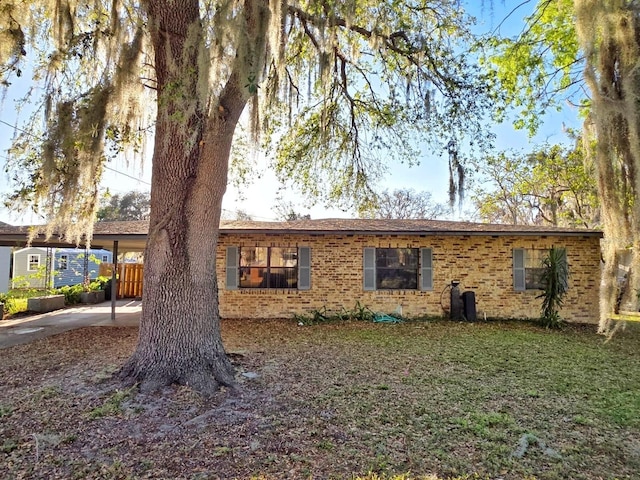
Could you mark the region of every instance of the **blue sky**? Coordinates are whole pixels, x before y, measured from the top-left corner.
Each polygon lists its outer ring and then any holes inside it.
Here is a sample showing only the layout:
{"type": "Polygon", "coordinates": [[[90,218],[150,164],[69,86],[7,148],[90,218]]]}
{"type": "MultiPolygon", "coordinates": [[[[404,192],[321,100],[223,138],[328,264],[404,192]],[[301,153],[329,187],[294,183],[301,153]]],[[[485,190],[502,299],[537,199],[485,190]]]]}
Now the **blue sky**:
{"type": "MultiPolygon", "coordinates": [[[[431,191],[434,201],[446,203],[448,195],[448,158],[443,153],[424,150],[419,158],[420,164],[411,168],[401,165],[390,165],[389,173],[380,185],[382,189],[412,188],[418,191],[431,191]]],[[[530,151],[537,145],[559,143],[566,143],[568,139],[562,130],[562,125],[577,126],[577,110],[567,107],[563,111],[547,115],[539,133],[531,140],[525,131],[516,131],[509,122],[494,126],[492,130],[495,135],[495,146],[497,150],[512,150],[530,151]]],[[[267,167],[267,161],[258,155],[257,160],[261,178],[252,185],[243,188],[244,199],[240,199],[239,192],[229,185],[223,204],[226,214],[240,209],[260,220],[276,220],[273,209],[277,202],[278,183],[267,167]]],[[[149,190],[151,166],[149,162],[141,166],[135,160],[118,159],[109,164],[102,183],[102,188],[108,188],[113,193],[124,193],[131,190],[149,190]]],[[[467,4],[478,20],[477,32],[492,31],[514,7],[524,2],[518,1],[486,1],[482,2],[470,0],[467,4]]],[[[0,163],[4,164],[6,152],[13,130],[3,122],[14,125],[16,121],[14,105],[15,91],[10,89],[0,106],[0,163]]],[[[292,202],[300,213],[310,213],[313,218],[350,216],[350,214],[334,209],[327,209],[321,206],[308,209],[303,206],[295,192],[290,191],[285,197],[286,201],[292,202]]],[[[522,29],[522,18],[533,10],[534,3],[525,3],[501,25],[501,33],[513,35],[522,29]]],[[[42,223],[35,215],[18,215],[0,207],[0,221],[16,224],[42,223]]],[[[0,193],[7,190],[7,179],[5,173],[0,173],[0,193]]],[[[452,214],[452,218],[457,218],[458,214],[452,214]]]]}

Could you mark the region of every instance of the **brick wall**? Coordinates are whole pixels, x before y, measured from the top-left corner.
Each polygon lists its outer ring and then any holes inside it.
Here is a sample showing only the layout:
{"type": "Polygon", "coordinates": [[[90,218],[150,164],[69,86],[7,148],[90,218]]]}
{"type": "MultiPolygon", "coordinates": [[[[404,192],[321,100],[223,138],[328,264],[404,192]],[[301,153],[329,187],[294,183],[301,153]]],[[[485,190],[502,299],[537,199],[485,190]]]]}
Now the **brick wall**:
{"type": "Polygon", "coordinates": [[[598,291],[600,280],[600,256],[599,239],[594,236],[469,236],[424,235],[420,236],[396,235],[295,235],[267,234],[245,235],[223,234],[220,239],[217,257],[217,269],[220,299],[220,311],[223,318],[274,318],[291,317],[295,313],[306,313],[323,307],[336,311],[342,308],[352,309],[357,301],[377,312],[391,313],[401,305],[404,316],[442,315],[441,298],[447,311],[449,307],[449,291],[445,290],[452,280],[459,280],[461,291],[472,290],[475,294],[478,318],[538,318],[541,304],[538,290],[514,291],[512,250],[516,248],[537,249],[566,246],[570,271],[569,288],[561,314],[566,321],[596,323],[599,315],[598,291]],[[249,289],[227,290],[225,286],[226,246],[267,246],[288,247],[307,246],[311,248],[311,289],[304,291],[284,289],[249,289]],[[433,291],[402,290],[363,291],[363,251],[364,247],[391,248],[431,248],[433,253],[433,291]]]}

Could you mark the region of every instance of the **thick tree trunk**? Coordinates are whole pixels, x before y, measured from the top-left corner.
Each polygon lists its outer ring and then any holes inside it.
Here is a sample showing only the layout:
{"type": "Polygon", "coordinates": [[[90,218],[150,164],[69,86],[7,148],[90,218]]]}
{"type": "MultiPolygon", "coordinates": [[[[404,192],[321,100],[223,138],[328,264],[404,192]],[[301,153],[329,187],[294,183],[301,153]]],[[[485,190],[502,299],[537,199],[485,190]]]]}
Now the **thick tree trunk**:
{"type": "Polygon", "coordinates": [[[213,393],[220,385],[233,386],[235,373],[225,353],[221,337],[216,276],[216,253],[222,198],[226,189],[228,162],[234,130],[248,97],[241,89],[236,75],[232,75],[217,104],[206,114],[203,105],[206,92],[198,92],[199,74],[198,55],[203,39],[197,0],[176,0],[170,7],[160,0],[148,0],[145,5],[148,12],[154,47],[158,87],[158,116],[154,145],[149,236],[145,254],[144,289],[139,338],[136,350],[120,372],[127,382],[139,382],[143,390],[153,390],[172,383],[185,384],[206,395],[213,393]]]}

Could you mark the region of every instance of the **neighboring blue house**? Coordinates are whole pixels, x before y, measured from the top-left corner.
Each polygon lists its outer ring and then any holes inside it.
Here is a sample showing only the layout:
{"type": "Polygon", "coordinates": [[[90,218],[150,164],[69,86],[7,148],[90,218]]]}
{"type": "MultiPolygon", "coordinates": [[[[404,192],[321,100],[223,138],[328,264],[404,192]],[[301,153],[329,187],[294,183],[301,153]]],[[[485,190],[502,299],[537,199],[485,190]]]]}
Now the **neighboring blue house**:
{"type": "Polygon", "coordinates": [[[98,249],[84,250],[86,249],[28,247],[13,252],[13,272],[12,283],[14,288],[28,287],[35,288],[56,288],[61,286],[78,284],[83,282],[86,270],[90,279],[94,279],[98,277],[100,263],[112,263],[112,254],[109,250],[98,249]]]}

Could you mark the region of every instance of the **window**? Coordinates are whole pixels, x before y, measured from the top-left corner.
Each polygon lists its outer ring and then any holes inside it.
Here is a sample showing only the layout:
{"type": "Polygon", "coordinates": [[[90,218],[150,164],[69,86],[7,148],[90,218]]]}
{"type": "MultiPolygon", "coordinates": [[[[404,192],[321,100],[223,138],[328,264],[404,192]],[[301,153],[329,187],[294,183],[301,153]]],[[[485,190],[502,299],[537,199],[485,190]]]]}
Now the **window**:
{"type": "Polygon", "coordinates": [[[412,289],[433,290],[432,273],[432,250],[428,248],[419,249],[415,248],[364,248],[364,290],[391,290],[412,289]]]}
{"type": "Polygon", "coordinates": [[[68,255],[64,254],[60,255],[60,256],[58,260],[58,269],[61,270],[67,270],[68,268],[68,255]]]}
{"type": "Polygon", "coordinates": [[[29,254],[28,257],[28,265],[27,267],[28,271],[36,271],[39,269],[40,263],[40,254],[29,254]]]}
{"type": "Polygon", "coordinates": [[[310,288],[310,247],[257,247],[227,247],[227,266],[226,285],[227,289],[248,288],[275,289],[280,288],[305,290],[310,288]]]}
{"type": "Polygon", "coordinates": [[[549,249],[513,249],[513,267],[514,289],[517,291],[545,289],[542,281],[542,277],[544,269],[543,262],[549,253],[549,249]]]}
{"type": "Polygon", "coordinates": [[[109,262],[109,258],[108,255],[102,255],[102,263],[107,263],[109,262]]]}

